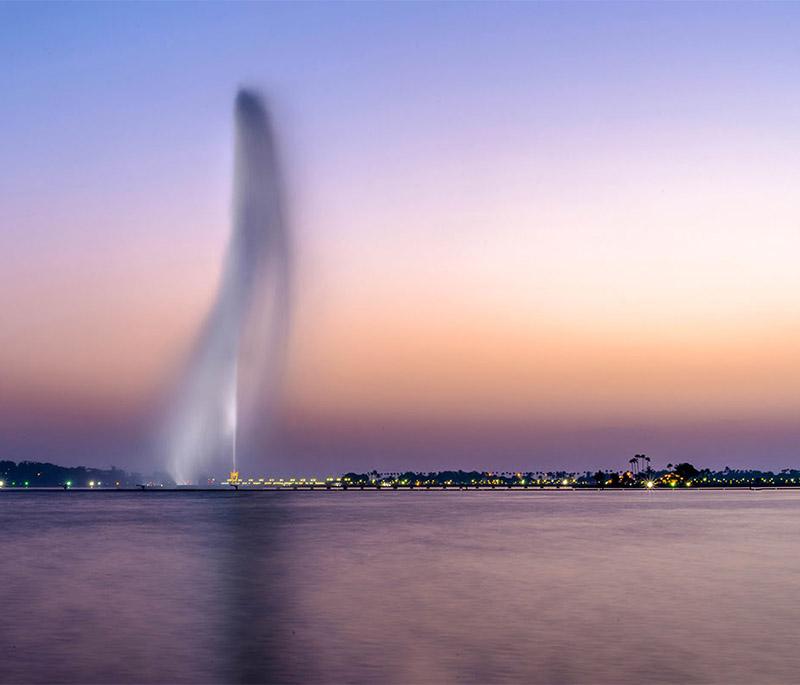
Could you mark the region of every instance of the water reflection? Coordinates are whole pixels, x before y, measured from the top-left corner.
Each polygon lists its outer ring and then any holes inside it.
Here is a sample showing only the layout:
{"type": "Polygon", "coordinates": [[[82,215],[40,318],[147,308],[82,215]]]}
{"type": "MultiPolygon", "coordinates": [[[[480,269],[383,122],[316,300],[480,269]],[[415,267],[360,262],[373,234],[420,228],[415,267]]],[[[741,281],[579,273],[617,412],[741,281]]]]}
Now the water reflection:
{"type": "Polygon", "coordinates": [[[0,682],[529,682],[611,683],[628,682],[792,682],[800,664],[795,648],[799,615],[792,601],[799,572],[796,516],[800,495],[792,492],[524,493],[456,492],[240,493],[200,494],[108,493],[3,494],[0,500],[3,552],[0,556],[0,631],[5,645],[0,682]]]}
{"type": "MultiPolygon", "coordinates": [[[[216,557],[220,570],[221,590],[219,599],[224,618],[224,653],[229,660],[226,670],[221,676],[228,682],[247,683],[277,682],[284,671],[280,664],[281,656],[293,650],[286,632],[290,629],[285,620],[283,594],[286,590],[279,533],[286,528],[287,510],[281,507],[264,506],[264,494],[243,492],[235,495],[234,506],[226,508],[220,522],[223,540],[216,557]]],[[[265,495],[271,498],[281,493],[265,495]]]]}

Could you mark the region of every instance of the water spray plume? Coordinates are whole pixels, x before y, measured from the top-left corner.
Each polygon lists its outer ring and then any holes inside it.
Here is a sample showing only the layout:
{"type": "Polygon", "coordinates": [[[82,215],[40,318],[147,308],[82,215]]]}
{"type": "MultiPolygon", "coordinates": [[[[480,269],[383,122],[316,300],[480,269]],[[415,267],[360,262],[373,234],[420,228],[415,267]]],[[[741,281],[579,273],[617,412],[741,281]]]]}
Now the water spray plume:
{"type": "Polygon", "coordinates": [[[202,473],[219,472],[229,465],[237,472],[237,456],[253,458],[264,450],[281,379],[288,329],[290,309],[289,293],[290,277],[289,241],[282,212],[281,184],[269,116],[260,96],[250,90],[239,91],[235,106],[236,133],[232,228],[216,299],[199,334],[175,396],[169,418],[167,436],[170,472],[178,483],[194,482],[202,473]]]}

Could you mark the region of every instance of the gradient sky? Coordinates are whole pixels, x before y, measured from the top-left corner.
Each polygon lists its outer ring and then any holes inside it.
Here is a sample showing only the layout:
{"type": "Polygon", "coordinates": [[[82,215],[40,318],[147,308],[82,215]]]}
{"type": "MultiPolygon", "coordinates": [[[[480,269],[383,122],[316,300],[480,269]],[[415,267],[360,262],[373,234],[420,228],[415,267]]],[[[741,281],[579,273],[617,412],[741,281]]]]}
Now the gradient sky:
{"type": "Polygon", "coordinates": [[[5,4],[0,15],[0,457],[147,468],[158,465],[148,423],[212,300],[229,227],[233,97],[239,84],[259,86],[270,98],[283,151],[297,264],[295,317],[279,446],[264,458],[263,471],[316,475],[353,468],[621,468],[632,453],[648,452],[657,466],[683,458],[700,465],[800,466],[800,192],[800,5],[791,3],[375,4],[5,4]]]}

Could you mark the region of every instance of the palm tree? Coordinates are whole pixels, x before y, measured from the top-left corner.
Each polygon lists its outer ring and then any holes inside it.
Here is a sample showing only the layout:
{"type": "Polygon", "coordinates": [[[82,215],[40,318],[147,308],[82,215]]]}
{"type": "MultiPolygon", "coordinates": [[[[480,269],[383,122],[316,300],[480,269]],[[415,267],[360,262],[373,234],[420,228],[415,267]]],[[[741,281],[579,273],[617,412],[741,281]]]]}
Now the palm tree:
{"type": "Polygon", "coordinates": [[[629,460],[629,464],[630,464],[634,473],[638,473],[639,457],[639,455],[635,455],[634,457],[629,460]]]}

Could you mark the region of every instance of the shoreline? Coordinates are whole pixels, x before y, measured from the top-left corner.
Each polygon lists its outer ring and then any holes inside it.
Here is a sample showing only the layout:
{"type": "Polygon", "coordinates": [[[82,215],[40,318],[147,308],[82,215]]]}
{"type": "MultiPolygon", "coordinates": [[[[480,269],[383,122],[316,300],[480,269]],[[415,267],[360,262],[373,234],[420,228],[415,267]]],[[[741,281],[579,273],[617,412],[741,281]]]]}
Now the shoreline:
{"type": "Polygon", "coordinates": [[[443,491],[466,492],[575,492],[614,493],[646,492],[735,491],[800,491],[800,485],[762,486],[696,486],[680,488],[664,487],[649,489],[642,487],[597,488],[591,487],[551,486],[417,486],[380,487],[374,486],[351,486],[347,487],[298,485],[296,486],[277,486],[255,487],[241,486],[237,489],[230,487],[119,487],[71,487],[67,489],[60,487],[0,487],[0,498],[4,492],[15,493],[217,493],[312,492],[360,492],[364,491],[409,492],[443,491]]]}

